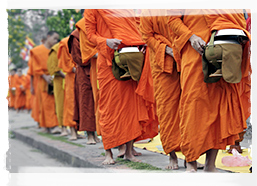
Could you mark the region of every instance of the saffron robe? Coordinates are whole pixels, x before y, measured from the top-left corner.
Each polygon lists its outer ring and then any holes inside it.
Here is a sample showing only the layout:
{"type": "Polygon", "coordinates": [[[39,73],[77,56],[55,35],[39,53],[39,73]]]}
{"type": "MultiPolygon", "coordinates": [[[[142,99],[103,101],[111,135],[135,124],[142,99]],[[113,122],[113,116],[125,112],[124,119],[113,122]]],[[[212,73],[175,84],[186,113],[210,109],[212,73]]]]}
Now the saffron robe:
{"type": "Polygon", "coordinates": [[[15,100],[15,92],[10,90],[14,87],[15,87],[15,75],[9,75],[8,78],[9,85],[8,98],[7,96],[8,100],[8,105],[10,108],[14,108],[15,100]]]}
{"type": "MultiPolygon", "coordinates": [[[[241,83],[237,84],[230,84],[221,79],[215,83],[206,84],[203,80],[202,63],[202,57],[191,45],[188,39],[194,34],[202,38],[207,43],[210,38],[212,30],[217,30],[231,28],[237,28],[243,30],[250,37],[249,33],[245,29],[245,21],[242,13],[235,10],[206,10],[201,10],[197,9],[193,10],[171,10],[172,15],[169,20],[169,25],[175,35],[174,43],[181,57],[181,74],[180,79],[182,92],[180,100],[180,119],[181,141],[181,149],[188,162],[194,161],[198,159],[200,155],[211,149],[225,149],[227,145],[233,145],[239,137],[239,133],[243,131],[246,127],[245,109],[242,103],[239,87],[241,83]],[[181,19],[183,15],[183,20],[181,19]]],[[[249,63],[245,60],[245,53],[242,65],[242,75],[243,73],[242,83],[249,72],[249,63]]]]}
{"type": "Polygon", "coordinates": [[[39,101],[39,122],[41,127],[51,128],[57,126],[58,126],[58,122],[57,117],[55,111],[55,105],[54,96],[47,93],[47,83],[41,76],[44,74],[49,75],[49,73],[47,69],[47,61],[50,50],[47,48],[42,44],[34,48],[30,51],[31,57],[30,55],[31,61],[31,68],[30,72],[32,72],[33,78],[36,82],[36,86],[35,88],[34,86],[36,99],[39,101]]]}
{"type": "Polygon", "coordinates": [[[15,96],[15,101],[14,108],[16,109],[20,109],[24,107],[25,107],[26,100],[25,89],[24,85],[25,79],[24,80],[25,76],[24,75],[18,76],[16,73],[15,78],[15,89],[16,87],[15,96]],[[23,87],[21,88],[20,86],[22,85],[23,87]]]}
{"type": "Polygon", "coordinates": [[[27,110],[31,110],[32,106],[31,108],[32,103],[31,94],[31,89],[30,91],[31,85],[30,86],[31,81],[30,83],[31,79],[31,76],[27,74],[24,78],[24,84],[25,92],[26,100],[25,107],[27,110]]]}
{"type": "Polygon", "coordinates": [[[157,109],[157,113],[158,119],[160,126],[160,137],[162,144],[164,150],[167,154],[174,150],[179,151],[180,149],[180,141],[181,143],[179,124],[179,112],[180,91],[181,93],[180,84],[180,80],[179,75],[176,68],[176,63],[173,58],[169,55],[165,53],[166,46],[173,48],[170,30],[167,24],[168,18],[165,14],[165,10],[143,10],[140,20],[140,30],[142,34],[142,38],[146,43],[149,48],[149,55],[152,72],[154,89],[155,96],[157,109]]]}
{"type": "Polygon", "coordinates": [[[64,95],[63,115],[63,126],[76,127],[76,123],[73,119],[74,111],[74,84],[75,74],[72,70],[74,66],[75,66],[68,49],[68,36],[60,41],[59,48],[57,53],[58,61],[58,67],[62,69],[66,74],[65,76],[64,95]]]}
{"type": "Polygon", "coordinates": [[[97,77],[99,81],[99,106],[100,118],[99,123],[101,127],[101,132],[104,148],[109,149],[123,144],[132,140],[136,141],[148,138],[152,138],[158,134],[158,123],[155,114],[154,102],[153,83],[149,61],[146,59],[139,82],[136,82],[132,80],[124,81],[120,81],[115,78],[112,73],[112,62],[114,50],[110,48],[106,45],[107,38],[114,38],[122,40],[122,44],[118,47],[144,45],[135,18],[133,10],[91,10],[93,9],[84,11],[87,38],[91,42],[96,45],[98,51],[97,66],[98,70],[97,77]]]}

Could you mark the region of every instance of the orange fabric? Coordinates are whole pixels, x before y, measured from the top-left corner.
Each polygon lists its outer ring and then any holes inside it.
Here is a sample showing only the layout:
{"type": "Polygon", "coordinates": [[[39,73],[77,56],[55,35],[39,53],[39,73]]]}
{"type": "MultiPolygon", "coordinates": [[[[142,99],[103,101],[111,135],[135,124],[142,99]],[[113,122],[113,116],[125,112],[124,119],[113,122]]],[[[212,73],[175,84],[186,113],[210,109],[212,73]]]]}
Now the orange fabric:
{"type": "Polygon", "coordinates": [[[97,50],[95,44],[91,43],[88,39],[86,33],[85,23],[85,19],[83,18],[77,22],[76,27],[77,28],[79,32],[80,41],[80,47],[82,58],[82,63],[87,63],[97,52],[97,50]]]}
{"type": "Polygon", "coordinates": [[[149,61],[145,59],[145,63],[139,83],[132,80],[124,81],[119,81],[113,77],[111,66],[114,50],[110,49],[106,44],[106,38],[116,38],[122,40],[122,44],[118,47],[144,44],[141,38],[141,34],[137,28],[133,10],[94,10],[86,10],[84,15],[86,28],[86,33],[89,40],[97,46],[98,51],[97,66],[98,70],[97,77],[99,81],[99,106],[100,118],[99,123],[101,127],[101,131],[104,148],[109,149],[120,145],[135,139],[136,141],[148,138],[152,138],[158,134],[158,124],[154,109],[154,102],[153,85],[149,61]]]}
{"type": "Polygon", "coordinates": [[[33,76],[33,83],[35,91],[35,98],[34,103],[32,106],[32,113],[34,109],[34,106],[39,106],[38,111],[34,113],[37,120],[39,116],[39,122],[41,127],[45,127],[49,128],[53,127],[58,126],[57,115],[56,117],[55,109],[55,105],[54,96],[47,93],[47,84],[45,80],[41,77],[44,74],[49,74],[47,68],[47,61],[50,50],[48,49],[42,44],[30,50],[31,66],[31,73],[33,76]]]}
{"type": "Polygon", "coordinates": [[[8,101],[8,106],[12,108],[13,108],[15,103],[15,93],[13,94],[11,90],[12,87],[15,87],[15,75],[9,75],[8,79],[9,85],[8,101]]]}
{"type": "Polygon", "coordinates": [[[146,43],[149,48],[149,56],[151,64],[152,70],[152,74],[153,78],[158,120],[160,125],[160,137],[162,144],[164,150],[167,154],[174,150],[179,151],[181,138],[180,139],[179,119],[179,115],[178,111],[179,109],[180,91],[181,93],[180,86],[179,75],[175,66],[175,62],[173,58],[165,53],[166,46],[172,47],[172,43],[170,30],[167,23],[168,19],[168,16],[162,15],[165,10],[143,10],[141,19],[140,20],[140,30],[142,34],[142,38],[146,43]]]}
{"type": "Polygon", "coordinates": [[[94,99],[95,107],[96,127],[96,131],[98,135],[101,135],[101,128],[99,122],[100,115],[99,110],[98,99],[99,101],[99,90],[97,86],[97,59],[95,58],[91,58],[91,62],[90,75],[90,80],[92,88],[94,99]]]}
{"type": "Polygon", "coordinates": [[[67,73],[66,74],[65,79],[64,98],[63,121],[63,126],[76,127],[76,123],[73,119],[74,111],[74,84],[75,74],[72,70],[74,66],[75,66],[68,49],[68,36],[60,41],[59,48],[57,54],[58,59],[59,59],[58,63],[58,67],[63,69],[62,70],[67,73]]]}
{"type": "Polygon", "coordinates": [[[225,149],[227,145],[233,145],[235,141],[239,138],[238,134],[246,128],[246,119],[244,113],[244,108],[240,97],[239,84],[229,84],[222,79],[216,83],[205,84],[203,80],[202,65],[202,59],[199,53],[193,49],[188,39],[194,34],[202,38],[207,43],[211,35],[211,30],[215,29],[236,28],[242,29],[249,35],[245,30],[245,21],[243,15],[234,10],[201,10],[197,9],[191,10],[172,10],[172,15],[169,20],[169,25],[176,36],[174,40],[175,45],[181,56],[181,73],[180,77],[181,87],[180,111],[181,147],[182,152],[185,156],[187,161],[190,162],[198,159],[200,155],[210,149],[225,149]],[[181,19],[183,14],[183,20],[181,19]]]}
{"type": "Polygon", "coordinates": [[[30,89],[31,87],[30,83],[31,79],[31,76],[27,74],[25,77],[24,86],[25,90],[26,98],[25,108],[29,110],[32,108],[31,105],[32,104],[31,93],[30,89]]]}
{"type": "Polygon", "coordinates": [[[25,80],[25,76],[23,75],[19,77],[16,73],[15,78],[15,89],[16,87],[15,96],[15,101],[14,108],[17,109],[24,108],[25,106],[26,100],[24,84],[25,80]],[[24,87],[21,87],[22,86],[24,87]]]}

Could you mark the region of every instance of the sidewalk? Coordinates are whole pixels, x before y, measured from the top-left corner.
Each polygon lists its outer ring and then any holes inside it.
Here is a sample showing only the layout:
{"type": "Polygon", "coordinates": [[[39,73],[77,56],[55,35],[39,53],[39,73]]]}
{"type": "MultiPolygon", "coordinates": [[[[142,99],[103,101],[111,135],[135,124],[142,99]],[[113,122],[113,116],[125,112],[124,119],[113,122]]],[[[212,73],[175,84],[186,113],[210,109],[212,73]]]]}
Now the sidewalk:
{"type": "MultiPolygon", "coordinates": [[[[17,113],[11,110],[9,113],[9,130],[12,136],[38,149],[56,159],[62,162],[68,163],[70,166],[77,167],[97,168],[110,169],[132,169],[125,165],[118,163],[114,165],[103,165],[101,164],[105,157],[104,156],[105,151],[104,151],[102,143],[98,143],[95,145],[86,145],[86,139],[79,139],[76,141],[70,141],[70,144],[67,136],[64,141],[49,138],[58,138],[59,135],[42,135],[41,130],[37,128],[37,124],[30,116],[26,111],[22,113],[17,113]]],[[[162,170],[153,170],[157,172],[168,173],[181,173],[185,172],[184,164],[184,160],[179,159],[179,170],[165,170],[165,168],[168,164],[170,158],[166,155],[141,149],[136,147],[135,150],[142,153],[142,156],[136,157],[144,163],[160,168],[162,170]]],[[[118,153],[118,149],[112,149],[114,160],[116,159],[118,153]]],[[[228,173],[229,171],[218,169],[222,173],[228,173]]],[[[198,172],[203,172],[203,170],[198,170],[198,172]]],[[[148,170],[143,170],[143,172],[150,171],[148,170]]]]}

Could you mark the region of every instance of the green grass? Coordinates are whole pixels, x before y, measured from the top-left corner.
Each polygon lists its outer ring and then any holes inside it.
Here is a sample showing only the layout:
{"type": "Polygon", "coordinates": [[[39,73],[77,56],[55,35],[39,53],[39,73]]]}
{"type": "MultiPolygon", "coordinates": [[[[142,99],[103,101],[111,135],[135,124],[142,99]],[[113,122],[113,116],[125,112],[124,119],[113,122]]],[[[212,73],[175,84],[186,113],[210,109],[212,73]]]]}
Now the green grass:
{"type": "Polygon", "coordinates": [[[134,162],[122,159],[123,158],[117,158],[116,161],[116,163],[121,164],[123,164],[133,169],[144,170],[162,170],[162,169],[151,165],[146,163],[138,162],[134,162]]]}
{"type": "Polygon", "coordinates": [[[9,136],[8,134],[9,138],[15,138],[15,134],[11,131],[9,131],[9,136]]]}
{"type": "Polygon", "coordinates": [[[105,156],[105,153],[101,153],[102,156],[105,156]]]}
{"type": "Polygon", "coordinates": [[[42,152],[40,150],[36,149],[32,149],[29,151],[34,152],[42,152]]]}
{"type": "Polygon", "coordinates": [[[31,127],[21,127],[21,129],[29,129],[31,127]]]}
{"type": "Polygon", "coordinates": [[[74,143],[70,141],[66,140],[68,139],[63,136],[53,136],[55,135],[39,132],[38,133],[39,135],[49,138],[53,140],[61,141],[66,143],[80,147],[85,147],[85,146],[80,144],[74,143]]]}

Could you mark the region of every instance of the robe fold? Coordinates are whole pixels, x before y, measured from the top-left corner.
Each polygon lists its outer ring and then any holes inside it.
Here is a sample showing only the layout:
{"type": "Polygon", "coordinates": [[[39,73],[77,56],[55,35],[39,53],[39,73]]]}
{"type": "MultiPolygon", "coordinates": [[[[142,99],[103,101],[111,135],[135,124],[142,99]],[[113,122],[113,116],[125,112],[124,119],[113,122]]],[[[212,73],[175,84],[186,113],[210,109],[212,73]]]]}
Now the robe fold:
{"type": "Polygon", "coordinates": [[[30,88],[31,88],[30,82],[31,80],[31,76],[27,74],[25,77],[24,85],[26,98],[25,108],[28,110],[31,110],[32,106],[31,108],[32,103],[32,99],[31,99],[32,97],[30,88]]]}
{"type": "Polygon", "coordinates": [[[180,79],[182,92],[180,100],[180,119],[181,141],[181,149],[188,162],[194,161],[198,159],[200,155],[211,149],[225,149],[227,145],[234,145],[235,141],[240,138],[238,134],[246,128],[246,119],[245,110],[248,105],[244,106],[242,100],[242,94],[246,94],[247,89],[240,91],[240,84],[245,84],[247,78],[250,71],[250,64],[248,60],[245,60],[247,56],[243,53],[242,72],[243,77],[240,83],[236,84],[230,84],[226,82],[221,78],[218,82],[206,84],[203,80],[202,63],[202,57],[197,51],[193,49],[188,39],[194,34],[202,38],[207,44],[210,38],[212,30],[217,30],[231,28],[237,28],[243,30],[250,37],[249,33],[245,29],[245,21],[243,14],[240,10],[204,10],[196,9],[192,10],[189,9],[185,10],[171,10],[173,15],[169,19],[169,26],[175,35],[174,43],[181,57],[181,74],[180,79]]]}
{"type": "Polygon", "coordinates": [[[25,77],[24,75],[18,76],[16,73],[15,78],[15,89],[16,87],[15,96],[15,101],[14,108],[16,109],[20,109],[25,107],[26,102],[25,87],[24,88],[25,81],[25,77]],[[21,85],[23,86],[21,89],[21,85]]]}
{"type": "MultiPolygon", "coordinates": [[[[84,25],[84,19],[81,19],[76,25],[77,29],[71,33],[68,44],[69,44],[69,51],[71,55],[73,60],[76,64],[75,83],[75,87],[74,91],[75,97],[74,118],[73,116],[74,121],[76,121],[78,125],[78,129],[82,131],[89,131],[93,132],[96,131],[96,123],[95,116],[94,99],[90,79],[90,72],[91,60],[89,57],[88,61],[83,61],[86,63],[83,63],[82,56],[86,56],[88,54],[94,56],[97,50],[91,50],[88,48],[81,49],[80,39],[83,31],[79,29],[79,25],[80,26],[84,25]],[[86,49],[88,51],[82,55],[83,51],[85,52],[86,49]],[[80,22],[82,22],[83,24],[81,25],[80,22]]],[[[84,43],[89,41],[85,38],[82,40],[84,43]]],[[[95,48],[90,48],[93,49],[95,48]]]]}
{"type": "MultiPolygon", "coordinates": [[[[47,63],[48,57],[50,50],[43,45],[43,44],[36,47],[31,50],[30,51],[31,56],[30,57],[31,63],[29,67],[29,71],[32,76],[33,74],[33,81],[35,92],[36,101],[38,101],[39,107],[39,122],[41,127],[45,127],[50,128],[57,126],[58,126],[58,122],[57,117],[55,111],[55,105],[54,96],[47,93],[47,83],[41,76],[44,74],[49,75],[49,73],[47,69],[47,63]]],[[[32,107],[34,110],[34,105],[32,107]]]]}
{"type": "Polygon", "coordinates": [[[76,127],[76,123],[73,119],[74,113],[74,85],[75,73],[71,71],[75,65],[73,61],[69,52],[68,45],[68,36],[60,41],[59,48],[57,52],[57,56],[59,60],[58,63],[58,67],[62,69],[66,74],[65,76],[64,95],[63,114],[63,126],[76,127]]]}
{"type": "Polygon", "coordinates": [[[15,92],[13,92],[9,89],[13,89],[11,88],[15,87],[15,75],[9,75],[8,80],[9,84],[8,99],[8,105],[10,108],[14,108],[15,102],[15,92]]]}
{"type": "MultiPolygon", "coordinates": [[[[99,123],[101,127],[101,132],[104,148],[109,149],[123,144],[132,140],[136,141],[148,138],[152,138],[158,134],[158,122],[156,116],[155,117],[153,82],[151,74],[151,70],[149,60],[145,60],[145,62],[139,82],[136,82],[132,80],[124,81],[120,81],[115,78],[112,73],[112,62],[114,50],[105,45],[108,38],[114,38],[122,40],[122,44],[118,48],[125,46],[144,45],[135,18],[133,10],[114,10],[110,9],[92,10],[93,9],[84,11],[87,38],[91,42],[96,45],[98,51],[97,66],[97,77],[99,81],[99,106],[100,118],[99,123]]],[[[146,53],[146,58],[148,57],[146,53]]]]}
{"type": "Polygon", "coordinates": [[[63,113],[64,97],[63,80],[64,78],[60,76],[60,75],[55,72],[57,72],[61,70],[58,66],[58,61],[57,54],[59,47],[59,42],[52,47],[50,52],[49,55],[47,63],[47,67],[50,75],[54,75],[53,82],[53,88],[55,103],[55,108],[58,121],[59,127],[63,126],[63,113]]]}
{"type": "Polygon", "coordinates": [[[164,10],[143,10],[140,21],[140,30],[142,34],[142,38],[146,43],[149,49],[149,55],[151,66],[154,85],[154,92],[156,101],[157,111],[158,120],[160,125],[160,137],[162,144],[164,150],[167,154],[174,150],[179,151],[181,138],[180,139],[179,118],[179,112],[180,88],[180,84],[179,75],[175,67],[176,65],[174,59],[169,55],[165,53],[166,46],[173,48],[170,30],[167,24],[168,17],[163,14],[164,10]]]}

